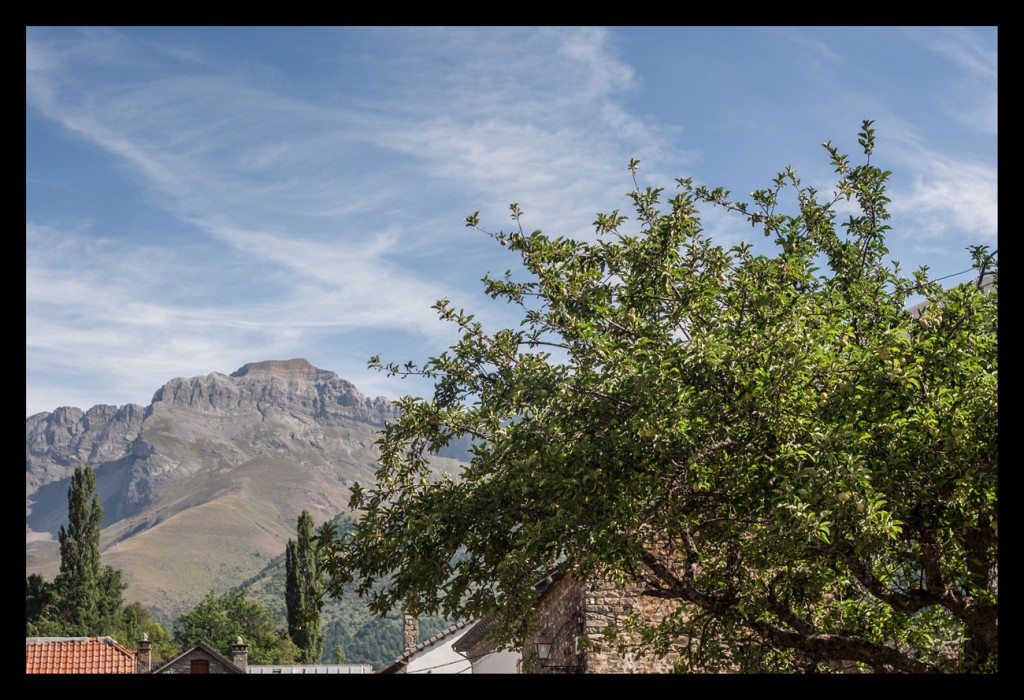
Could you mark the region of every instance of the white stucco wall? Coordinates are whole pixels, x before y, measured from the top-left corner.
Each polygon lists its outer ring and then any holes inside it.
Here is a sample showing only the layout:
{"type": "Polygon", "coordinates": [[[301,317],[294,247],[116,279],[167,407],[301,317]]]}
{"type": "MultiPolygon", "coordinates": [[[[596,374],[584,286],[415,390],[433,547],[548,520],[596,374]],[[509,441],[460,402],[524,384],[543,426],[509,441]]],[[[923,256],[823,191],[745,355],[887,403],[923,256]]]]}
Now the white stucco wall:
{"type": "Polygon", "coordinates": [[[413,674],[418,673],[443,673],[447,674],[466,673],[472,673],[472,665],[466,657],[452,649],[452,645],[460,639],[468,630],[468,628],[459,631],[434,644],[427,647],[413,655],[406,666],[405,673],[413,674]]]}
{"type": "Polygon", "coordinates": [[[519,672],[518,665],[521,656],[519,652],[504,651],[500,652],[495,652],[476,660],[473,669],[473,674],[514,674],[519,672]]]}

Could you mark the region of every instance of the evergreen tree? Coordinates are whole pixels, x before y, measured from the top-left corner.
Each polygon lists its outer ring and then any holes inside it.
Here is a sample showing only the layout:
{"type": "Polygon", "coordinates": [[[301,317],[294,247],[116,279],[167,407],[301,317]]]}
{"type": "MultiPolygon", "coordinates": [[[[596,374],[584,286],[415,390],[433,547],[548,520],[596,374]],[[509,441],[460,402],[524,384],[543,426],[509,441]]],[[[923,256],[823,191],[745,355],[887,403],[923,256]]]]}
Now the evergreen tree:
{"type": "Polygon", "coordinates": [[[301,662],[311,664],[321,663],[326,638],[320,624],[320,616],[317,604],[323,593],[323,578],[318,563],[314,544],[315,533],[313,520],[308,511],[304,510],[297,520],[297,540],[289,540],[286,547],[286,601],[289,635],[301,651],[301,662]]]}

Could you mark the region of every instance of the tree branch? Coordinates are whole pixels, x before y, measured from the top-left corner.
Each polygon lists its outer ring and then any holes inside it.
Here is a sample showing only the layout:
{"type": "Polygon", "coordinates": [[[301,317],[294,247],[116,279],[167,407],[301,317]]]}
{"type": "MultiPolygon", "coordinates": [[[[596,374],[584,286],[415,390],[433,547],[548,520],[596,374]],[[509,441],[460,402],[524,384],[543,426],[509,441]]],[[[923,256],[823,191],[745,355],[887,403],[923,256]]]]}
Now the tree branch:
{"type": "MultiPolygon", "coordinates": [[[[880,672],[898,672],[917,673],[937,672],[936,668],[915,659],[893,648],[841,635],[816,634],[812,625],[798,617],[773,598],[769,604],[789,628],[745,616],[739,618],[739,623],[776,647],[794,650],[818,660],[849,661],[861,662],[880,672]]],[[[681,579],[652,552],[645,552],[641,558],[656,579],[648,579],[644,594],[658,598],[679,600],[696,605],[704,611],[719,618],[734,610],[738,600],[734,591],[728,590],[716,595],[701,594],[694,586],[690,574],[697,552],[687,550],[688,574],[681,579]]]]}
{"type": "Polygon", "coordinates": [[[850,571],[860,584],[864,586],[869,592],[880,600],[897,609],[908,612],[914,612],[930,605],[942,604],[942,600],[928,591],[920,588],[914,590],[907,594],[898,593],[888,588],[877,579],[871,571],[868,565],[856,556],[853,545],[847,542],[838,544],[837,549],[850,571]]]}

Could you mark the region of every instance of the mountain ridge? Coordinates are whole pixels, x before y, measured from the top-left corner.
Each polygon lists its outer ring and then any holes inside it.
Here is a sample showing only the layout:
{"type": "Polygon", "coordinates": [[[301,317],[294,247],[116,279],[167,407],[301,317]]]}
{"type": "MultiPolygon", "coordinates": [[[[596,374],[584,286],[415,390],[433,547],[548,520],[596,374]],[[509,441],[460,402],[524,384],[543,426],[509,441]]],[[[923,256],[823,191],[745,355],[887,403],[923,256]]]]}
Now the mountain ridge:
{"type": "MultiPolygon", "coordinates": [[[[60,563],[55,533],[66,520],[66,488],[75,466],[91,465],[97,475],[97,492],[105,511],[101,535],[102,562],[123,570],[128,587],[125,599],[138,600],[167,620],[188,609],[210,589],[223,591],[255,575],[283,551],[301,510],[309,510],[318,524],[346,511],[352,482],[372,482],[376,469],[376,438],[386,421],[398,415],[392,403],[383,397],[367,398],[351,383],[300,358],[247,363],[230,374],[214,372],[202,376],[173,378],[156,390],[149,405],[97,406],[84,410],[67,406],[26,418],[26,569],[52,579],[60,563]]],[[[454,470],[459,462],[438,457],[438,468],[454,470]]]]}

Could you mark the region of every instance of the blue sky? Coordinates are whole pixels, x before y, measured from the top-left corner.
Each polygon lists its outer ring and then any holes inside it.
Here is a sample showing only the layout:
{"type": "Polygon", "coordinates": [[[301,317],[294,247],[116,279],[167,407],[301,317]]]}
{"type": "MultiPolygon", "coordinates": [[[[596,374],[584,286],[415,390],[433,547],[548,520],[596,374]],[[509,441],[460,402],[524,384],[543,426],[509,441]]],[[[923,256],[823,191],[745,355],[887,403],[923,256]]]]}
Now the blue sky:
{"type": "MultiPolygon", "coordinates": [[[[764,186],[789,164],[810,184],[829,192],[832,173],[821,143],[829,140],[856,159],[861,120],[874,119],[879,143],[872,162],[892,171],[890,251],[907,271],[928,264],[933,276],[959,282],[970,265],[967,245],[997,245],[997,30],[992,27],[589,27],[169,28],[29,27],[26,31],[26,415],[65,406],[147,404],[167,379],[234,371],[247,362],[302,357],[351,381],[369,396],[425,395],[428,386],[367,370],[368,357],[419,362],[445,349],[456,337],[429,307],[444,296],[495,329],[519,322],[511,309],[482,295],[480,277],[517,267],[517,259],[461,221],[476,210],[487,229],[509,228],[509,202],[521,204],[525,227],[554,235],[591,237],[595,213],[629,209],[629,159],[639,159],[641,184],[671,189],[679,176],[742,194],[764,186]]],[[[705,210],[704,228],[726,246],[745,240],[764,247],[760,234],[738,220],[705,210]]]]}

